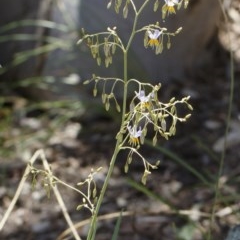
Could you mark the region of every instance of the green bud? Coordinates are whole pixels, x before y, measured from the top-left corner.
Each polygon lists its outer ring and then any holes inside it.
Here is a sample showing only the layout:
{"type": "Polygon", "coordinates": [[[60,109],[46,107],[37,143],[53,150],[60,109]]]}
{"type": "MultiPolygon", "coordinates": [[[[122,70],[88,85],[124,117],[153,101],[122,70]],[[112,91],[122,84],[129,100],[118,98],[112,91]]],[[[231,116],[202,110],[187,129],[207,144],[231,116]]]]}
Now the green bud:
{"type": "Polygon", "coordinates": [[[123,9],[123,17],[126,18],[127,18],[128,14],[128,5],[127,3],[123,9]]]}
{"type": "Polygon", "coordinates": [[[169,40],[167,43],[167,49],[170,49],[171,45],[171,42],[169,40]]]}
{"type": "Polygon", "coordinates": [[[179,27],[175,33],[176,34],[180,33],[182,31],[182,27],[180,27],[180,29],[179,27]]]}
{"type": "Polygon", "coordinates": [[[120,7],[122,3],[122,0],[116,0],[116,4],[120,7]]]}
{"type": "Polygon", "coordinates": [[[154,8],[153,9],[155,13],[158,9],[159,5],[159,0],[156,0],[154,4],[154,8]]]}
{"type": "Polygon", "coordinates": [[[177,10],[181,10],[180,9],[182,5],[182,1],[178,3],[177,6],[177,10]]]}
{"type": "Polygon", "coordinates": [[[166,4],[164,6],[163,4],[162,11],[162,19],[165,19],[168,7],[166,4]]]}
{"type": "Polygon", "coordinates": [[[116,50],[116,44],[113,44],[111,48],[112,54],[115,54],[116,50]]]}
{"type": "Polygon", "coordinates": [[[158,160],[155,165],[158,166],[160,165],[160,160],[158,160]]]}
{"type": "Polygon", "coordinates": [[[82,205],[78,205],[76,210],[79,211],[85,206],[81,204],[82,205]]]}
{"type": "Polygon", "coordinates": [[[105,102],[105,107],[106,111],[108,111],[110,107],[110,104],[108,99],[106,103],[105,102]]]}
{"type": "Polygon", "coordinates": [[[146,185],[147,176],[144,174],[142,177],[141,181],[143,185],[146,185]]]}
{"type": "Polygon", "coordinates": [[[105,43],[103,48],[105,56],[108,57],[109,56],[110,48],[109,44],[106,42],[105,43]]]}
{"type": "Polygon", "coordinates": [[[109,58],[107,56],[105,59],[105,67],[108,68],[109,64],[109,58]]]}
{"type": "Polygon", "coordinates": [[[101,58],[99,57],[97,57],[97,60],[96,58],[98,66],[102,65],[101,64],[101,58]]]}
{"type": "Polygon", "coordinates": [[[102,100],[103,104],[105,104],[107,96],[107,94],[103,93],[102,96],[102,100]]]}
{"type": "Polygon", "coordinates": [[[143,44],[146,49],[148,46],[148,40],[149,42],[148,38],[148,34],[146,30],[144,37],[144,41],[143,44]]]}
{"type": "Polygon", "coordinates": [[[191,114],[187,114],[185,117],[186,120],[190,118],[191,116],[191,114]]]}
{"type": "Polygon", "coordinates": [[[176,112],[176,108],[175,105],[173,106],[172,106],[170,111],[172,115],[173,113],[173,116],[176,112]]]}
{"type": "Polygon", "coordinates": [[[127,160],[127,163],[130,164],[131,164],[132,160],[132,156],[129,156],[127,160]]]}
{"type": "Polygon", "coordinates": [[[143,146],[145,138],[144,134],[141,134],[140,138],[140,142],[143,146]]]}
{"type": "Polygon", "coordinates": [[[127,162],[124,167],[124,172],[127,173],[129,169],[129,166],[127,162]]]}
{"type": "Polygon", "coordinates": [[[119,112],[121,112],[121,107],[120,106],[116,101],[116,110],[119,112]]]}
{"type": "Polygon", "coordinates": [[[118,15],[120,7],[116,2],[115,4],[115,11],[118,15]]]}
{"type": "Polygon", "coordinates": [[[98,197],[95,197],[93,201],[93,204],[96,205],[98,200],[98,197]]]}
{"type": "Polygon", "coordinates": [[[189,0],[184,0],[184,8],[187,8],[189,3],[189,0]]]}
{"type": "Polygon", "coordinates": [[[142,134],[145,138],[147,134],[147,128],[145,126],[142,132],[142,134]]]}
{"type": "Polygon", "coordinates": [[[192,111],[193,109],[192,105],[188,104],[187,103],[187,107],[192,111]]]}
{"type": "Polygon", "coordinates": [[[161,121],[161,126],[163,131],[165,132],[166,130],[166,122],[164,118],[162,118],[161,121]]]}
{"type": "Polygon", "coordinates": [[[97,90],[96,86],[93,90],[93,95],[95,98],[97,94],[97,90]]]}
{"type": "Polygon", "coordinates": [[[173,125],[171,126],[169,131],[171,135],[175,135],[176,133],[176,127],[177,126],[173,125]]]}
{"type": "Polygon", "coordinates": [[[142,177],[141,182],[144,184],[142,185],[146,185],[146,183],[148,175],[152,174],[151,173],[151,172],[145,169],[144,173],[142,177]]]}
{"type": "Polygon", "coordinates": [[[155,136],[153,138],[153,146],[156,146],[157,142],[157,134],[155,134],[155,136]]]}
{"type": "Polygon", "coordinates": [[[160,43],[156,48],[155,53],[158,54],[162,53],[163,49],[163,44],[162,39],[160,43]]]}
{"type": "Polygon", "coordinates": [[[110,1],[107,5],[107,9],[109,9],[111,7],[112,1],[110,1]]]}
{"type": "Polygon", "coordinates": [[[85,85],[89,84],[90,82],[90,80],[86,80],[82,83],[85,85]]]}
{"type": "Polygon", "coordinates": [[[97,189],[95,188],[94,187],[92,195],[94,199],[96,197],[97,193],[97,189]]]}

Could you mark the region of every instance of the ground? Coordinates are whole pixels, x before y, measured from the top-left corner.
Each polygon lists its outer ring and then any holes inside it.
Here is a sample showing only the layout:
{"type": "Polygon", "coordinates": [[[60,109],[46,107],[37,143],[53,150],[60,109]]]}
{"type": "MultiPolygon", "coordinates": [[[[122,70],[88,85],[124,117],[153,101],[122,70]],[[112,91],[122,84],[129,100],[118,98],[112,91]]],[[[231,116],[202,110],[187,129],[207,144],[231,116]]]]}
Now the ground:
{"type": "MultiPolygon", "coordinates": [[[[214,183],[218,173],[222,151],[228,111],[230,86],[230,53],[219,47],[214,47],[217,41],[213,40],[213,44],[209,46],[213,54],[213,60],[206,66],[183,81],[175,80],[169,85],[164,85],[160,91],[164,100],[169,99],[173,96],[180,97],[190,95],[194,110],[188,122],[179,124],[177,128],[177,134],[168,141],[162,139],[155,148],[148,145],[144,148],[143,153],[150,161],[161,160],[160,167],[151,174],[145,188],[140,182],[143,171],[141,163],[136,159],[130,167],[129,173],[125,174],[123,168],[125,161],[124,153],[119,157],[101,209],[101,215],[103,219],[99,221],[99,230],[96,240],[104,240],[111,239],[119,212],[124,211],[118,239],[125,240],[133,239],[138,240],[192,239],[197,240],[206,239],[206,234],[210,224],[210,219],[214,198],[214,183]]],[[[118,129],[118,121],[110,114],[100,113],[94,115],[75,114],[83,108],[80,103],[67,103],[56,106],[51,103],[35,104],[21,96],[14,95],[2,97],[1,122],[1,131],[0,140],[2,144],[0,164],[0,217],[5,213],[14,195],[27,163],[35,151],[42,148],[54,174],[63,181],[76,187],[78,182],[84,181],[92,169],[103,168],[96,176],[97,189],[101,187],[107,171],[108,165],[114,146],[114,138],[118,129]]],[[[35,240],[72,239],[63,237],[64,231],[68,228],[53,193],[48,197],[40,179],[33,190],[30,176],[25,184],[22,193],[1,234],[1,239],[14,240],[30,239],[35,240]]],[[[234,73],[235,77],[234,98],[232,108],[232,118],[227,141],[225,159],[220,185],[220,196],[217,200],[215,212],[216,216],[213,228],[213,239],[224,239],[229,228],[239,222],[238,214],[239,206],[239,186],[240,132],[239,109],[240,76],[239,53],[235,52],[235,66],[234,73]]],[[[77,207],[83,199],[78,194],[62,186],[58,186],[68,210],[81,236],[85,237],[88,226],[84,221],[90,217],[88,210],[75,211],[77,207]]],[[[220,37],[222,43],[227,40],[221,32],[220,37]]],[[[40,160],[35,167],[42,168],[40,160]]]]}

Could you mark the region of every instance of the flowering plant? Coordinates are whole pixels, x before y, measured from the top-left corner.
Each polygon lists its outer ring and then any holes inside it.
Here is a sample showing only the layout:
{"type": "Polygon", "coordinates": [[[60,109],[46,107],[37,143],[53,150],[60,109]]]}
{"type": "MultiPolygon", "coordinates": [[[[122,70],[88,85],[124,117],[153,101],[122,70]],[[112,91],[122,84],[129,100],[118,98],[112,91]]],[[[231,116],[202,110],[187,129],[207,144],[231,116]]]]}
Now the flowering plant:
{"type": "MultiPolygon", "coordinates": [[[[110,8],[113,6],[116,13],[118,14],[122,8],[123,17],[127,19],[130,6],[134,12],[134,17],[132,31],[126,44],[122,40],[117,27],[109,28],[104,32],[93,34],[87,34],[82,30],[83,37],[78,41],[79,44],[85,42],[89,48],[93,57],[100,66],[104,62],[106,67],[113,63],[113,56],[118,48],[122,51],[123,57],[123,74],[122,78],[111,77],[113,78],[98,76],[93,74],[92,78],[85,81],[85,84],[94,83],[94,96],[96,96],[99,90],[98,86],[99,82],[103,82],[102,94],[101,95],[103,103],[107,111],[111,106],[111,100],[114,100],[117,111],[121,112],[122,118],[120,129],[116,136],[116,143],[108,172],[101,192],[95,207],[90,229],[88,236],[88,240],[95,238],[97,216],[110,178],[112,173],[117,156],[120,151],[124,150],[128,151],[125,167],[125,172],[127,172],[132,161],[133,155],[137,155],[142,161],[145,169],[142,178],[142,183],[146,185],[147,176],[151,173],[151,169],[155,169],[160,164],[159,160],[155,164],[151,164],[140,154],[139,150],[143,144],[148,132],[150,125],[154,131],[153,144],[157,144],[158,137],[161,136],[167,139],[176,133],[176,125],[178,121],[183,122],[190,118],[190,113],[183,117],[179,117],[177,113],[177,104],[184,104],[192,111],[192,107],[188,102],[190,97],[186,97],[180,100],[171,99],[167,104],[160,101],[158,92],[162,84],[154,85],[137,80],[128,78],[128,53],[133,39],[139,32],[144,32],[144,46],[154,48],[156,54],[160,54],[164,48],[164,38],[167,37],[167,48],[171,47],[171,39],[181,31],[181,27],[173,33],[168,32],[166,28],[162,27],[157,23],[137,28],[138,19],[144,9],[151,1],[145,0],[138,9],[132,0],[111,0],[106,7],[110,8]],[[119,104],[119,98],[115,97],[116,87],[119,83],[123,85],[122,104],[119,104]],[[131,95],[129,85],[131,82],[139,87],[128,106],[128,100],[131,95]],[[107,84],[111,85],[109,93],[106,89],[107,84]]],[[[186,8],[189,0],[165,0],[165,4],[162,7],[162,18],[169,14],[176,13],[175,8],[179,9],[183,3],[186,8]]],[[[161,1],[156,0],[153,6],[153,10],[157,11],[161,1]]]]}

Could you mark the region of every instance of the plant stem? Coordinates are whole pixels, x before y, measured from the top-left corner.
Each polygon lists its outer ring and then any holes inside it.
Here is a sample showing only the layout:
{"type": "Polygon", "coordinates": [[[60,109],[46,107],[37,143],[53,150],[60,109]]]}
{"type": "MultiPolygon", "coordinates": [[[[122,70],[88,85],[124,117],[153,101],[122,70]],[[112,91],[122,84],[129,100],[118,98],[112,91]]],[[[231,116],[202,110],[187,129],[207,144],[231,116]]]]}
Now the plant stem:
{"type": "MultiPolygon", "coordinates": [[[[94,213],[91,220],[90,229],[88,235],[87,240],[94,240],[95,238],[97,226],[97,219],[100,208],[107,189],[115,164],[117,156],[120,150],[120,146],[121,142],[118,138],[117,140],[112,158],[109,165],[109,169],[107,175],[100,193],[94,213]]],[[[127,87],[128,73],[127,64],[128,66],[127,59],[128,52],[127,50],[123,50],[124,60],[123,67],[124,77],[123,75],[124,81],[123,97],[122,106],[122,118],[120,130],[124,125],[124,121],[126,112],[127,96],[127,87]]]]}
{"type": "MultiPolygon", "coordinates": [[[[122,106],[122,118],[120,130],[124,127],[125,123],[126,108],[127,104],[128,82],[128,51],[132,42],[133,39],[136,33],[136,28],[139,14],[140,14],[146,5],[149,1],[150,0],[146,0],[136,14],[134,19],[132,31],[125,49],[124,47],[123,50],[123,78],[124,82],[122,106]]],[[[95,238],[97,226],[97,220],[99,211],[104,197],[114,168],[117,157],[118,154],[120,150],[120,146],[121,142],[118,138],[115,147],[114,152],[109,165],[109,169],[98,199],[94,213],[91,221],[90,228],[88,234],[87,240],[94,240],[95,238]]]]}
{"type": "Polygon", "coordinates": [[[224,144],[223,149],[221,153],[219,168],[215,187],[215,195],[214,197],[212,210],[209,230],[207,234],[207,240],[210,240],[212,237],[212,231],[214,227],[215,218],[215,214],[218,200],[221,195],[220,188],[220,179],[222,175],[225,162],[225,158],[227,145],[227,138],[229,131],[232,114],[233,103],[234,93],[235,78],[234,73],[234,62],[231,38],[230,39],[229,19],[227,15],[226,10],[223,6],[223,4],[221,0],[219,0],[219,4],[220,4],[224,19],[225,23],[227,27],[227,33],[228,41],[230,48],[230,82],[229,97],[227,113],[226,124],[224,138],[224,144]]]}
{"type": "Polygon", "coordinates": [[[119,148],[120,142],[121,141],[117,140],[114,152],[111,160],[110,163],[108,172],[99,196],[96,207],[94,213],[92,217],[90,228],[88,235],[87,240],[93,240],[95,239],[97,224],[97,219],[100,208],[107,189],[108,184],[112,174],[117,156],[119,152],[119,148]]]}

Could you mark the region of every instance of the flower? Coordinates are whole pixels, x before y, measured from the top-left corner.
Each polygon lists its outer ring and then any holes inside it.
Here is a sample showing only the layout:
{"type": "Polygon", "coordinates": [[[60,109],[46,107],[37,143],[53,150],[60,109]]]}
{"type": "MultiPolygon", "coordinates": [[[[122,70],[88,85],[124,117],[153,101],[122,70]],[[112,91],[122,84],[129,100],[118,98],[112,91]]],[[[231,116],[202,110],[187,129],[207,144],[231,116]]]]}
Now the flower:
{"type": "Polygon", "coordinates": [[[129,143],[134,146],[139,145],[140,143],[139,138],[142,134],[142,131],[140,126],[138,131],[136,126],[131,127],[129,126],[127,127],[130,135],[129,143]]]}
{"type": "Polygon", "coordinates": [[[161,31],[157,29],[153,30],[154,31],[149,30],[147,31],[149,39],[148,44],[149,45],[152,47],[154,47],[155,45],[155,47],[159,45],[159,39],[158,39],[162,32],[163,31],[161,31]]]}
{"type": "Polygon", "coordinates": [[[165,0],[165,4],[162,8],[162,12],[163,12],[165,16],[166,13],[171,14],[176,13],[174,6],[178,4],[179,2],[179,0],[165,0]]]}
{"type": "Polygon", "coordinates": [[[152,92],[146,96],[145,93],[145,91],[144,90],[140,90],[139,93],[136,93],[137,98],[140,100],[141,106],[141,107],[146,108],[148,108],[150,105],[150,101],[152,97],[153,99],[153,94],[152,92]]]}

